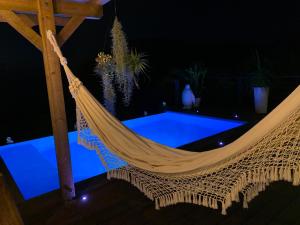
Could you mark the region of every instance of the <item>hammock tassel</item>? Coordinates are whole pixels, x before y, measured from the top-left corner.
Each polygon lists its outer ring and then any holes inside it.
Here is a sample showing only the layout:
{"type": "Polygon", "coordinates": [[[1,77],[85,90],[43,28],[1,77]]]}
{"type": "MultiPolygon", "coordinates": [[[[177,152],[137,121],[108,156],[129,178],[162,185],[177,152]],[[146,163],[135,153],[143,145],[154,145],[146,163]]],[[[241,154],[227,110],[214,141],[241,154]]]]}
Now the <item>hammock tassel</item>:
{"type": "Polygon", "coordinates": [[[222,210],[221,214],[223,215],[227,215],[226,209],[227,209],[225,205],[225,201],[223,201],[222,204],[222,210]]]}
{"type": "Polygon", "coordinates": [[[248,204],[247,195],[244,195],[243,204],[243,208],[247,209],[248,208],[248,204]]]}
{"type": "Polygon", "coordinates": [[[298,168],[297,166],[295,170],[294,168],[293,177],[293,185],[296,186],[300,185],[300,166],[298,166],[298,168]]]}

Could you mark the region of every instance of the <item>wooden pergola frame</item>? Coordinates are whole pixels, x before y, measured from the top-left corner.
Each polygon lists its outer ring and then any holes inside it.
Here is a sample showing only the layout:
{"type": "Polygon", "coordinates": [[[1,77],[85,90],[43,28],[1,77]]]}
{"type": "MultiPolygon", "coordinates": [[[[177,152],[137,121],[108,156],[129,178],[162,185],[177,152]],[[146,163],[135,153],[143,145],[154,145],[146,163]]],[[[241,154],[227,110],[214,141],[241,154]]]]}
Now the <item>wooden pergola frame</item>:
{"type": "Polygon", "coordinates": [[[75,191],[71,163],[65,108],[63,89],[62,85],[60,65],[57,57],[53,51],[52,47],[47,39],[46,31],[51,30],[56,35],[56,25],[64,27],[56,37],[60,46],[64,44],[86,18],[100,19],[103,14],[103,9],[102,5],[108,1],[102,3],[98,0],[17,0],[0,0],[0,22],[5,22],[11,25],[17,31],[37,48],[41,51],[43,55],[48,94],[51,116],[53,132],[55,142],[57,163],[62,194],[64,200],[72,200],[75,196],[75,191]],[[39,34],[32,28],[39,25],[39,34]]]}

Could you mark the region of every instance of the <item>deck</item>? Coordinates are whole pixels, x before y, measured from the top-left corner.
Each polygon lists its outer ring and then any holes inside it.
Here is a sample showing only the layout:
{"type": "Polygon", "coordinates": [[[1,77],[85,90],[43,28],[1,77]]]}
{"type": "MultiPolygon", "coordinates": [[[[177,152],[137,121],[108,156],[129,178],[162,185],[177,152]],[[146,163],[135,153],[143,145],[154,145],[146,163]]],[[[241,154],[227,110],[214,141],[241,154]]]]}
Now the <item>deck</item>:
{"type": "Polygon", "coordinates": [[[79,199],[64,205],[55,200],[54,196],[44,199],[40,199],[24,205],[20,207],[22,215],[24,219],[25,225],[89,225],[197,225],[296,225],[300,224],[300,216],[299,212],[300,204],[300,188],[282,182],[271,185],[266,192],[261,194],[249,204],[249,209],[243,209],[241,203],[235,203],[228,211],[228,216],[222,216],[219,211],[199,206],[188,204],[181,204],[165,208],[158,211],[154,209],[154,204],[135,188],[123,181],[116,181],[104,182],[105,178],[102,177],[104,184],[89,192],[87,202],[83,202],[79,199]]]}
{"type": "MultiPolygon", "coordinates": [[[[300,225],[300,187],[294,187],[290,183],[282,182],[273,183],[262,193],[249,204],[249,209],[242,209],[242,203],[235,203],[227,212],[228,216],[222,216],[220,211],[190,204],[180,204],[172,206],[156,211],[153,203],[138,190],[127,182],[116,180],[107,181],[105,175],[99,176],[77,184],[76,189],[79,195],[86,194],[88,198],[87,202],[83,202],[78,198],[66,204],[60,202],[60,191],[55,191],[48,194],[25,202],[21,200],[12,181],[7,177],[12,190],[16,198],[19,209],[25,225],[300,225]]],[[[210,149],[220,136],[218,135],[183,147],[190,150],[199,149],[210,149]]],[[[221,135],[228,140],[233,140],[250,128],[254,123],[221,135]]]]}

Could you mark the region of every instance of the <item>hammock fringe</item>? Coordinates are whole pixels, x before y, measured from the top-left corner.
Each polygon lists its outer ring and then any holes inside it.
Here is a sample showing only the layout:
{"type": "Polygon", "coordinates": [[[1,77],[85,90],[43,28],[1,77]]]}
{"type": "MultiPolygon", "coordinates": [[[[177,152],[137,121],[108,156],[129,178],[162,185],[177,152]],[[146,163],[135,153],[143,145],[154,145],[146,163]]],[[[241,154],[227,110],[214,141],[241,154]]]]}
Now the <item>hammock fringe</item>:
{"type": "Polygon", "coordinates": [[[300,167],[298,166],[294,168],[281,167],[263,168],[254,170],[244,174],[240,178],[232,188],[226,197],[221,200],[219,196],[209,196],[198,193],[195,193],[187,191],[180,191],[160,196],[154,197],[152,192],[147,188],[147,184],[139,179],[139,177],[134,175],[131,171],[136,169],[131,167],[130,169],[124,168],[113,170],[107,172],[107,177],[109,180],[113,178],[126,181],[130,183],[143,193],[151,200],[155,201],[155,209],[159,210],[161,208],[181,203],[190,203],[214,209],[218,209],[221,204],[221,215],[227,215],[227,209],[231,206],[233,202],[240,202],[239,195],[241,193],[243,197],[243,208],[248,208],[249,202],[253,200],[260,192],[265,191],[267,186],[272,182],[279,181],[283,181],[292,182],[296,186],[300,185],[300,167]]]}

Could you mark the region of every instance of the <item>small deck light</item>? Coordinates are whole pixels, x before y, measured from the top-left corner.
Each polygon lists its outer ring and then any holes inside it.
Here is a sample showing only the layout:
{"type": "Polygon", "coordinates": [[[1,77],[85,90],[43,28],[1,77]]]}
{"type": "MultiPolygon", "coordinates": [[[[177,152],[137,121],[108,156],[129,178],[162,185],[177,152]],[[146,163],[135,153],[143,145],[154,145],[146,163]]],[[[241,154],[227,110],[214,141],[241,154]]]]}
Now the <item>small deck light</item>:
{"type": "Polygon", "coordinates": [[[82,197],[80,198],[82,202],[86,202],[88,199],[87,195],[82,195],[84,196],[80,196],[82,197]]]}
{"type": "Polygon", "coordinates": [[[239,115],[235,113],[234,116],[234,118],[237,118],[235,119],[239,118],[239,115]]]}
{"type": "Polygon", "coordinates": [[[220,146],[224,146],[224,142],[223,141],[219,141],[218,144],[220,146]]]}

